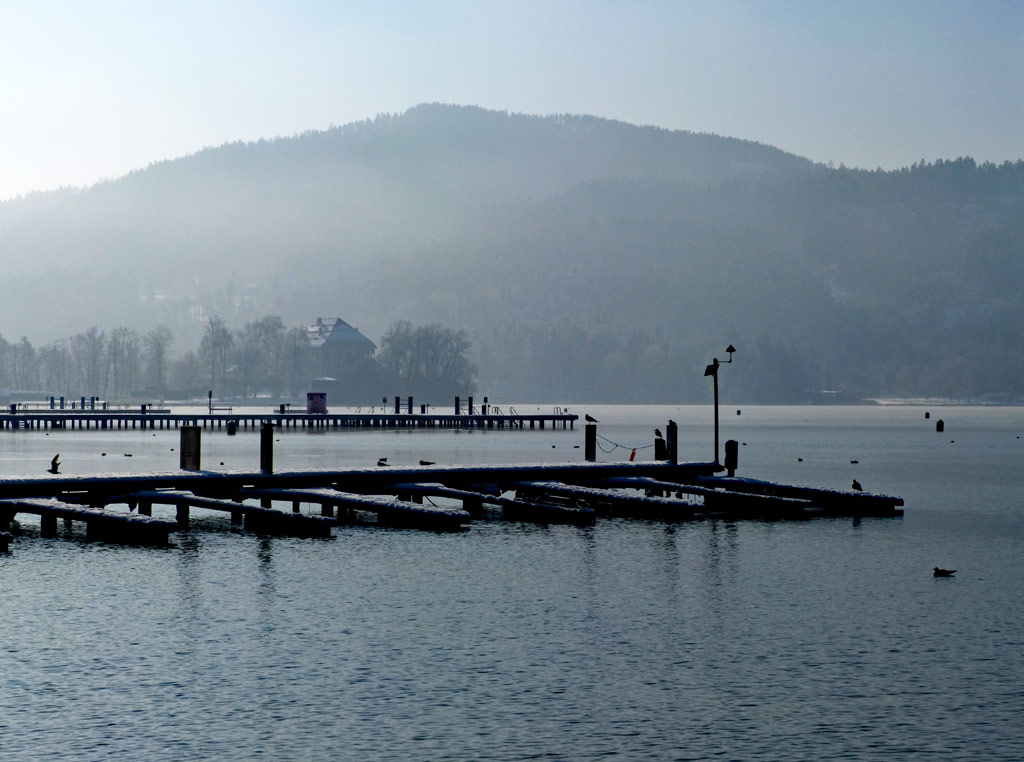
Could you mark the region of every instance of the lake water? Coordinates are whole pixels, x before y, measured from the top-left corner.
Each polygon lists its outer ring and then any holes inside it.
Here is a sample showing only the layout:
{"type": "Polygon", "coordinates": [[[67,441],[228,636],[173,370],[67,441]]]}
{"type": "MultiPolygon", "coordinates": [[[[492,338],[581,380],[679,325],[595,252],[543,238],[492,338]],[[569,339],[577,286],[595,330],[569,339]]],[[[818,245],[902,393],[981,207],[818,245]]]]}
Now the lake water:
{"type": "MultiPolygon", "coordinates": [[[[599,519],[594,527],[541,526],[484,520],[457,534],[342,526],[331,540],[267,539],[233,530],[223,517],[194,510],[194,527],[161,550],[85,543],[81,534],[41,540],[31,517],[22,516],[24,533],[0,559],[0,751],[9,760],[765,760],[1024,760],[1024,408],[933,407],[928,421],[922,407],[750,407],[723,409],[721,438],[740,440],[740,475],[841,489],[857,478],[867,491],[901,495],[906,502],[903,519],[664,523],[599,519]],[[959,569],[952,579],[933,579],[932,566],[959,569]]],[[[571,431],[280,432],[274,465],[284,469],[417,462],[484,463],[582,460],[583,427],[571,431]]],[[[178,465],[178,432],[0,432],[0,474],[41,474],[58,451],[66,473],[173,470],[178,465]]],[[[654,427],[679,422],[681,460],[714,459],[710,407],[592,407],[571,410],[600,418],[601,460],[651,459],[654,427]]],[[[203,466],[212,469],[255,469],[260,455],[257,433],[203,432],[203,466]]]]}

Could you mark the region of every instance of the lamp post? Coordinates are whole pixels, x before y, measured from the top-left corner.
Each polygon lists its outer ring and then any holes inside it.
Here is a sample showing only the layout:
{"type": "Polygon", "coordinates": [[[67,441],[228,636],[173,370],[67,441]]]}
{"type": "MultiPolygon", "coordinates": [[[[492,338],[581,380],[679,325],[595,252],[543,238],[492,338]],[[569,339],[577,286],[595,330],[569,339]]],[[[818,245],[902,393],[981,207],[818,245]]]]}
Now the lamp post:
{"type": "MultiPolygon", "coordinates": [[[[712,363],[707,366],[704,373],[704,377],[711,376],[713,380],[714,408],[714,420],[715,464],[719,463],[719,417],[718,402],[719,398],[718,387],[718,370],[721,363],[717,358],[713,358],[712,363]]],[[[725,351],[729,354],[729,358],[725,363],[732,363],[732,354],[737,350],[730,344],[725,351]]]]}

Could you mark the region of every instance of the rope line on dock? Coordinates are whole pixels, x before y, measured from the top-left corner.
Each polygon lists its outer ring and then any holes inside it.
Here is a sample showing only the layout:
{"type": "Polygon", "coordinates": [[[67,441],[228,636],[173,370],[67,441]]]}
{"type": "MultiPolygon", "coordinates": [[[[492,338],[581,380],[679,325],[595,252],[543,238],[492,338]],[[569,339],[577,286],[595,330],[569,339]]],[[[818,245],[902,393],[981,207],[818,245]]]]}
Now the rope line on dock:
{"type": "Polygon", "coordinates": [[[597,433],[598,446],[606,455],[618,449],[633,450],[638,450],[648,449],[654,447],[654,444],[642,446],[632,447],[619,444],[597,433]],[[609,449],[606,449],[601,443],[601,440],[613,446],[609,449]]]}

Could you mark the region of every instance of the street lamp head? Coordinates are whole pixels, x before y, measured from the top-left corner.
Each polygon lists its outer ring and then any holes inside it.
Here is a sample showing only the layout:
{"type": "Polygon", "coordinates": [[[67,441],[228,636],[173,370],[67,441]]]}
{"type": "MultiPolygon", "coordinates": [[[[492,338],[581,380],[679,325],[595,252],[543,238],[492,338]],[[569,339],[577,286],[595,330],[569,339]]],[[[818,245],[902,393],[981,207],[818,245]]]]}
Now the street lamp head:
{"type": "Polygon", "coordinates": [[[731,363],[732,361],[732,355],[736,350],[734,346],[730,344],[727,348],[726,351],[729,355],[729,359],[727,362],[731,363]]]}
{"type": "Polygon", "coordinates": [[[717,375],[717,371],[719,363],[716,357],[711,364],[707,365],[704,374],[705,377],[709,376],[713,376],[717,375]]]}

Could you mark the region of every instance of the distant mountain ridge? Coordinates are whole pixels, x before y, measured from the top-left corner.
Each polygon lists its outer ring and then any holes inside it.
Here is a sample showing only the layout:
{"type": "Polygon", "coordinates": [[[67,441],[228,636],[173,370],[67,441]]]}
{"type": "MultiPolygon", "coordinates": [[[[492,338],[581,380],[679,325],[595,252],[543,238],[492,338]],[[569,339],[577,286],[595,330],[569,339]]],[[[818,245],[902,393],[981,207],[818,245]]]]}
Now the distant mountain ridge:
{"type": "Polygon", "coordinates": [[[47,341],[89,327],[171,325],[184,345],[197,339],[205,318],[215,314],[234,324],[273,312],[295,325],[320,314],[339,314],[376,340],[395,319],[443,323],[468,330],[477,344],[483,390],[524,399],[659,401],[701,399],[706,385],[697,372],[720,345],[737,345],[736,389],[752,400],[803,401],[825,388],[865,394],[1024,394],[1020,358],[992,370],[983,360],[995,352],[1022,357],[1024,173],[1021,162],[996,167],[962,159],[884,173],[829,168],[765,145],[736,139],[638,126],[587,116],[530,116],[434,103],[325,131],[208,149],[84,189],[0,203],[0,241],[10,290],[0,305],[0,333],[47,341]]]}

